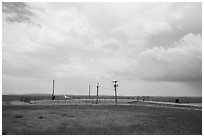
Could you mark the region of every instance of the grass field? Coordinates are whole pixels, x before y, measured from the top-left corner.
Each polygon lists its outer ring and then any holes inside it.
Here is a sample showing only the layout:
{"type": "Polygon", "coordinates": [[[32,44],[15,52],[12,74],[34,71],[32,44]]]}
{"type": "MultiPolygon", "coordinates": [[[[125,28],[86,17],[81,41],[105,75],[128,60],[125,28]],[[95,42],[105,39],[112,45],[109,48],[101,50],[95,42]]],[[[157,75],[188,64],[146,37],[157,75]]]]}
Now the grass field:
{"type": "Polygon", "coordinates": [[[153,135],[160,135],[158,134],[168,135],[172,134],[175,135],[179,134],[190,135],[202,134],[202,111],[194,110],[182,109],[170,108],[147,106],[124,106],[102,105],[77,105],[75,106],[69,105],[17,105],[19,106],[12,105],[2,105],[2,128],[3,134],[10,134],[18,135],[22,134],[33,135],[37,134],[38,135],[60,134],[67,135],[85,135],[83,134],[96,135],[106,134],[111,135],[116,134],[125,135],[136,135],[140,134],[153,135]]]}
{"type": "MultiPolygon", "coordinates": [[[[179,99],[180,103],[202,103],[202,97],[177,97],[159,96],[149,96],[149,100],[152,101],[170,102],[175,102],[176,99],[179,99]]],[[[2,95],[2,101],[25,101],[25,99],[36,100],[49,100],[51,99],[51,95],[45,94],[39,95],[41,94],[30,94],[26,95],[2,95]]],[[[90,96],[84,95],[69,95],[74,99],[88,99],[89,97],[90,96]]],[[[132,100],[133,99],[137,99],[138,96],[118,96],[118,99],[128,99],[132,100]]],[[[97,98],[102,99],[113,99],[116,97],[112,96],[103,96],[101,95],[97,98]]],[[[64,95],[56,95],[56,100],[62,100],[64,99],[64,95]]],[[[91,99],[96,99],[96,96],[91,96],[91,99]]],[[[139,100],[142,100],[143,98],[143,96],[139,96],[139,100]]],[[[146,98],[147,101],[147,96],[145,96],[146,98]]]]}

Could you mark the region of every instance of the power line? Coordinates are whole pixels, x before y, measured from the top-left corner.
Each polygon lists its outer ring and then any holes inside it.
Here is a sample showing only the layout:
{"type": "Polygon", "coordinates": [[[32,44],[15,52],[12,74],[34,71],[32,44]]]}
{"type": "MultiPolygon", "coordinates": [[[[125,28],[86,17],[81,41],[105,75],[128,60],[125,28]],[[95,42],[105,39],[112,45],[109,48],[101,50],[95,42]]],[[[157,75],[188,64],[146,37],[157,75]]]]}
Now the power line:
{"type": "Polygon", "coordinates": [[[120,87],[118,87],[120,91],[121,91],[125,93],[123,89],[120,87]]]}
{"type": "Polygon", "coordinates": [[[100,85],[100,87],[106,90],[115,90],[113,89],[107,88],[100,85]]]}

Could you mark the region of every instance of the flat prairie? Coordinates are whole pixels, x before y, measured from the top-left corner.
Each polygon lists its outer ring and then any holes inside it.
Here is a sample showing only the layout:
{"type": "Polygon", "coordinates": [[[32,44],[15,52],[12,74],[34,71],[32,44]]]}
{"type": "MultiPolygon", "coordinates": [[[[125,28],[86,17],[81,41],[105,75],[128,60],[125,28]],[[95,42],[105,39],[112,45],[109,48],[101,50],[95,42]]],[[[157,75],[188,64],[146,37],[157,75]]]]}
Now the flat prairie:
{"type": "Polygon", "coordinates": [[[180,109],[176,108],[160,107],[153,106],[135,105],[128,105],[130,106],[120,105],[116,106],[112,105],[2,105],[2,134],[11,135],[202,135],[202,110],[180,109]]]}

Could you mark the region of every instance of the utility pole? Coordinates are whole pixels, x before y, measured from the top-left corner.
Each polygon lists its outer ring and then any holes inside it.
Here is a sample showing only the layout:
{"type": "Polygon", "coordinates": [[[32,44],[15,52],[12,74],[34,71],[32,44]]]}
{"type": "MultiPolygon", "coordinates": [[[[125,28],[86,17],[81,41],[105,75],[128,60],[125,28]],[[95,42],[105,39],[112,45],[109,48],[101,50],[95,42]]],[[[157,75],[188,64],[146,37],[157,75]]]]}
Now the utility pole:
{"type": "Polygon", "coordinates": [[[115,105],[117,105],[117,91],[118,83],[117,82],[119,81],[115,80],[112,82],[114,83],[115,93],[115,105]]]}
{"type": "Polygon", "coordinates": [[[52,96],[52,100],[56,99],[55,98],[54,93],[54,79],[53,81],[53,89],[52,96]]]}
{"type": "Polygon", "coordinates": [[[98,92],[99,88],[99,84],[98,82],[96,88],[97,86],[97,97],[96,104],[98,104],[98,92]]]}
{"type": "Polygon", "coordinates": [[[89,85],[89,100],[90,98],[90,83],[89,85]]]}

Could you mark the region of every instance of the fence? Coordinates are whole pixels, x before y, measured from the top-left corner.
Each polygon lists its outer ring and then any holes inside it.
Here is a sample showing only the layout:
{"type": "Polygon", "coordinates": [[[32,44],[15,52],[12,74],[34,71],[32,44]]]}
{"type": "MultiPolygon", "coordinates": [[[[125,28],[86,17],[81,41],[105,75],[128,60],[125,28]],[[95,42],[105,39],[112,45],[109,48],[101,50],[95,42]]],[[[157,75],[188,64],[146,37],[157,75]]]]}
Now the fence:
{"type": "MultiPolygon", "coordinates": [[[[45,105],[95,105],[96,103],[97,98],[96,97],[88,98],[84,98],[74,97],[76,98],[69,99],[57,98],[54,100],[49,99],[37,100],[33,99],[31,102],[32,104],[45,105]]],[[[144,97],[145,96],[141,97],[125,97],[127,98],[118,97],[117,102],[118,105],[130,105],[136,102],[140,102],[149,101],[149,97],[144,97]]],[[[115,103],[115,98],[113,97],[99,97],[98,100],[98,104],[105,105],[114,105],[115,103]]]]}

